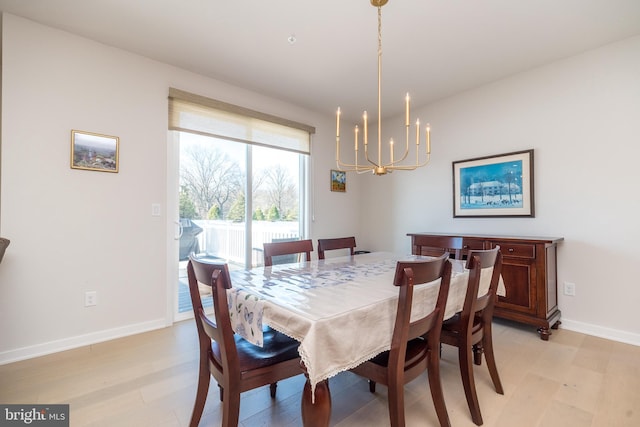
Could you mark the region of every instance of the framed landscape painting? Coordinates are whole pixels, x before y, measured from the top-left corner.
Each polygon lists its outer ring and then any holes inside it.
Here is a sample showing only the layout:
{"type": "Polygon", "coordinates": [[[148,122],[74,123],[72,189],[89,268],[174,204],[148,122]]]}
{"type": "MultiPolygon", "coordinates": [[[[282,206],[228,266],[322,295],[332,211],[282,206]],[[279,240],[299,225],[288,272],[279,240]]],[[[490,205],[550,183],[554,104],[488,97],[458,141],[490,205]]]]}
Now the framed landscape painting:
{"type": "Polygon", "coordinates": [[[72,130],[71,137],[71,168],[78,169],[118,173],[119,164],[119,137],[104,135],[94,133],[72,130]]]}
{"type": "Polygon", "coordinates": [[[453,162],[453,217],[534,217],[533,150],[520,151],[453,162]]]}
{"type": "Polygon", "coordinates": [[[346,192],[346,172],[338,170],[330,170],[331,175],[330,177],[331,187],[331,191],[340,192],[346,192]]]}

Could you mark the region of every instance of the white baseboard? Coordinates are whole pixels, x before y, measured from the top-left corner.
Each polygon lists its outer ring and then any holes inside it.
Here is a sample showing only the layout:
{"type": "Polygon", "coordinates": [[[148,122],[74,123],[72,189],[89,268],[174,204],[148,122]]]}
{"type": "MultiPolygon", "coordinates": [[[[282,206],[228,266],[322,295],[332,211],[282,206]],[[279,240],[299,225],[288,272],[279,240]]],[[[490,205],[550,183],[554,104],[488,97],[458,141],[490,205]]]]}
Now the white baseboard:
{"type": "MultiPolygon", "coordinates": [[[[0,353],[0,365],[33,358],[97,343],[167,327],[166,319],[157,319],[157,320],[116,328],[45,343],[0,353]]],[[[640,334],[613,329],[587,323],[569,320],[562,318],[560,328],[633,345],[640,346],[640,334]]]]}
{"type": "Polygon", "coordinates": [[[7,351],[0,353],[0,365],[6,364],[72,349],[141,333],[163,328],[167,326],[166,320],[164,318],[155,320],[97,332],[63,339],[7,351]]]}
{"type": "Polygon", "coordinates": [[[608,328],[602,326],[569,320],[562,318],[560,328],[589,335],[638,346],[640,346],[640,334],[608,328]]]}

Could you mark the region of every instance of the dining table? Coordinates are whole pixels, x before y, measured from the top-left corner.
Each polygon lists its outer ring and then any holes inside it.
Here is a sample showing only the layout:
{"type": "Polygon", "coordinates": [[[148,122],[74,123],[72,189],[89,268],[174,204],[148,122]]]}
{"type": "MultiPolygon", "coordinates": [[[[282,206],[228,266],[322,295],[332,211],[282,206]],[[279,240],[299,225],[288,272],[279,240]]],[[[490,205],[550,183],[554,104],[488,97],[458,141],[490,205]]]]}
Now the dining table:
{"type": "MultiPolygon", "coordinates": [[[[331,415],[331,401],[328,380],[339,373],[349,370],[385,351],[390,349],[397,306],[399,290],[393,283],[397,262],[429,258],[424,256],[383,252],[373,252],[363,254],[231,271],[232,288],[227,293],[233,330],[238,334],[256,345],[262,345],[263,325],[268,326],[300,342],[299,351],[302,367],[306,377],[301,404],[303,425],[307,427],[328,426],[331,415]]],[[[444,317],[448,319],[461,311],[464,303],[469,273],[465,268],[465,260],[452,260],[452,276],[444,317]]],[[[427,314],[434,309],[440,286],[439,280],[415,286],[411,317],[427,314]]],[[[484,269],[481,275],[479,296],[488,292],[492,269],[484,269]]],[[[505,289],[501,279],[497,294],[505,296],[505,289]]]]}

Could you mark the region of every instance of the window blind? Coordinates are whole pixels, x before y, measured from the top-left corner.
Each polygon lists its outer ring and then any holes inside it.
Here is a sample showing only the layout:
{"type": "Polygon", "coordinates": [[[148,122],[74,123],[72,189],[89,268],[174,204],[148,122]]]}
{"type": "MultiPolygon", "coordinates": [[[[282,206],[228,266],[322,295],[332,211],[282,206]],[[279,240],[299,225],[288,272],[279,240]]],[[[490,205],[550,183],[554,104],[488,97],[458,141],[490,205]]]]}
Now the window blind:
{"type": "Polygon", "coordinates": [[[310,126],[213,99],[170,88],[169,95],[169,129],[214,137],[234,141],[271,147],[304,154],[310,154],[310,135],[315,133],[315,128],[310,126]]]}

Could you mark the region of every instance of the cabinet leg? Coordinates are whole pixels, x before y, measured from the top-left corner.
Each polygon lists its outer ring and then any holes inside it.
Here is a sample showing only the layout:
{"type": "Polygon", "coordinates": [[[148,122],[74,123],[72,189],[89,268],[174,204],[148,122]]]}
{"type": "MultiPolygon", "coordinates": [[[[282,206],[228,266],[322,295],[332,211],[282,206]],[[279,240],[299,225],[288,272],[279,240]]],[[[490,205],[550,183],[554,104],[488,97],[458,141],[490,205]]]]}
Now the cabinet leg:
{"type": "Polygon", "coordinates": [[[540,334],[540,338],[545,341],[549,341],[549,337],[552,333],[550,331],[548,327],[541,327],[539,328],[538,329],[538,333],[540,334]]]}
{"type": "Polygon", "coordinates": [[[558,329],[560,324],[561,324],[561,321],[558,321],[554,323],[551,327],[551,329],[557,330],[558,329]]]}

